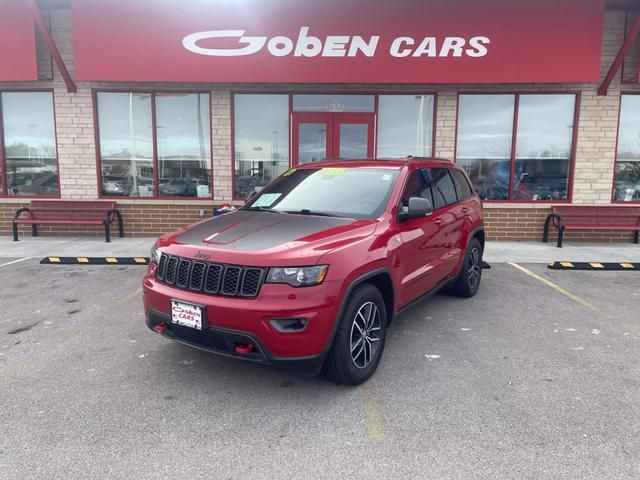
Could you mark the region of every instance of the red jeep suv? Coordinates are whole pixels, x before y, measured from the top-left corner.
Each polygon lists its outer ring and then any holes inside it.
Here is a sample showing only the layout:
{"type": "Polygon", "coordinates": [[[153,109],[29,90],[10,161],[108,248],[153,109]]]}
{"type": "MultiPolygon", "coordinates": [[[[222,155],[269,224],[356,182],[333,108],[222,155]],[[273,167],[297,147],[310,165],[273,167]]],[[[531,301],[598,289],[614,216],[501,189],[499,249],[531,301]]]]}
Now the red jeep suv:
{"type": "Polygon", "coordinates": [[[306,164],[287,170],[237,211],[208,219],[160,237],[151,252],[151,262],[143,282],[147,327],[177,342],[211,352],[269,365],[284,366],[315,374],[323,370],[336,383],[355,385],[367,380],[376,369],[384,349],[387,330],[394,316],[416,301],[443,288],[457,296],[472,297],[480,285],[484,236],[481,203],[463,170],[452,162],[430,159],[409,159],[401,161],[347,161],[306,164]]]}

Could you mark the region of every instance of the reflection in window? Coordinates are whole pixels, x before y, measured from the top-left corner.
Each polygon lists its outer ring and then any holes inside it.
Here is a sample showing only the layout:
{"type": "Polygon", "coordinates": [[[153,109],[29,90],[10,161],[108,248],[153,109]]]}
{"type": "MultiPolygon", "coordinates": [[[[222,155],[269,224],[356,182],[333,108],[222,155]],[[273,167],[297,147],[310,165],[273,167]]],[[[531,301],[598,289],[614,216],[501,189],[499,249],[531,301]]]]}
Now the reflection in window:
{"type": "Polygon", "coordinates": [[[510,165],[515,95],[480,95],[470,94],[459,96],[459,110],[456,161],[464,167],[480,197],[484,199],[505,200],[509,198],[510,165]]]}
{"type": "Polygon", "coordinates": [[[434,97],[430,95],[380,95],[378,101],[378,133],[377,154],[378,158],[403,158],[409,155],[424,157],[432,157],[432,140],[434,113],[434,97]]]}
{"type": "Polygon", "coordinates": [[[457,196],[459,200],[466,200],[472,197],[474,194],[468,181],[463,172],[453,168],[450,172],[454,180],[456,188],[457,196]]]}
{"type": "Polygon", "coordinates": [[[102,179],[102,194],[106,196],[152,197],[156,188],[154,182],[158,177],[157,193],[165,197],[211,197],[211,175],[209,95],[196,93],[164,94],[155,94],[120,92],[98,92],[97,99],[100,163],[102,179]],[[154,104],[156,121],[156,158],[154,158],[153,113],[154,104]]]}
{"type": "Polygon", "coordinates": [[[1,96],[2,104],[2,121],[4,128],[5,165],[0,165],[0,173],[3,169],[6,173],[6,194],[17,196],[59,196],[59,189],[53,107],[53,94],[49,92],[3,92],[1,96]]]}
{"type": "Polygon", "coordinates": [[[273,179],[286,171],[288,167],[289,149],[289,95],[249,94],[239,94],[234,96],[234,113],[235,191],[235,197],[244,199],[254,192],[258,191],[273,179]]]}
{"type": "Polygon", "coordinates": [[[448,169],[440,168],[431,168],[432,183],[432,187],[434,199],[434,210],[457,202],[456,190],[451,176],[448,169]]]}
{"type": "Polygon", "coordinates": [[[567,200],[576,98],[574,94],[470,95],[460,95],[457,147],[457,160],[466,170],[477,192],[482,199],[497,200],[556,201],[567,200]],[[512,158],[513,115],[517,104],[518,112],[515,152],[515,158],[512,158]]]}
{"type": "Polygon", "coordinates": [[[513,177],[513,200],[566,200],[568,196],[568,185],[575,106],[575,95],[538,95],[520,95],[519,99],[515,170],[513,177]]]}
{"type": "Polygon", "coordinates": [[[342,123],[339,128],[340,130],[339,159],[363,159],[368,157],[367,153],[368,141],[368,124],[360,124],[342,123]]]}
{"type": "Polygon", "coordinates": [[[210,181],[211,175],[211,166],[209,120],[209,94],[187,93],[189,94],[158,94],[155,99],[156,115],[156,129],[158,165],[158,192],[160,197],[211,197],[210,181]]]}
{"type": "Polygon", "coordinates": [[[620,120],[618,134],[618,143],[613,194],[613,199],[619,201],[640,201],[640,95],[621,95],[620,120]]]}
{"type": "Polygon", "coordinates": [[[327,123],[301,123],[298,124],[298,162],[302,164],[320,161],[327,159],[327,123]]]}
{"type": "Polygon", "coordinates": [[[149,197],[153,195],[154,185],[154,173],[152,127],[152,103],[151,94],[99,92],[97,98],[100,161],[102,180],[102,194],[108,196],[132,196],[149,197]]]}

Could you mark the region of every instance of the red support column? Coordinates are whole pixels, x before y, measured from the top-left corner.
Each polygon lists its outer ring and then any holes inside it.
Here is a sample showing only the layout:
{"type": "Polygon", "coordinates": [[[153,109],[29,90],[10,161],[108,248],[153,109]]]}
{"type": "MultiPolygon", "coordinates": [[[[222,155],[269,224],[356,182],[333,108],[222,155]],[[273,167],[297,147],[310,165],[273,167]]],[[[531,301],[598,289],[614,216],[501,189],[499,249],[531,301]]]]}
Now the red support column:
{"type": "Polygon", "coordinates": [[[74,93],[77,91],[76,86],[65,64],[45,23],[39,8],[35,0],[25,0],[30,9],[31,9],[34,21],[46,44],[50,54],[54,61],[67,87],[67,91],[70,93],[74,93]]]}
{"type": "Polygon", "coordinates": [[[598,90],[598,95],[606,95],[609,87],[622,64],[627,53],[640,33],[640,14],[634,22],[632,27],[623,42],[608,72],[598,90]]]}

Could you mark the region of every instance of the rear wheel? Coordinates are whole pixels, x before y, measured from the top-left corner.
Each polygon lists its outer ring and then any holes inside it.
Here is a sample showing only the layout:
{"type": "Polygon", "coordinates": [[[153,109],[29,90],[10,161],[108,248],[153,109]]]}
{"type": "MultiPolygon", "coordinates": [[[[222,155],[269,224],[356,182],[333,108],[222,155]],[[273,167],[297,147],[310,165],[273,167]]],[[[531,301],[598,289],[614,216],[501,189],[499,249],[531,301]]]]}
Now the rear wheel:
{"type": "Polygon", "coordinates": [[[378,289],[371,284],[363,284],[355,288],[348,300],[342,316],[330,351],[326,361],[324,370],[326,376],[337,384],[357,385],[367,380],[375,371],[380,361],[385,345],[387,321],[387,314],[383,298],[378,289]]]}
{"type": "Polygon", "coordinates": [[[477,292],[480,285],[482,274],[482,257],[483,251],[481,243],[477,238],[473,238],[470,242],[466,253],[463,265],[459,274],[453,282],[446,290],[453,295],[466,298],[474,296],[477,292]]]}

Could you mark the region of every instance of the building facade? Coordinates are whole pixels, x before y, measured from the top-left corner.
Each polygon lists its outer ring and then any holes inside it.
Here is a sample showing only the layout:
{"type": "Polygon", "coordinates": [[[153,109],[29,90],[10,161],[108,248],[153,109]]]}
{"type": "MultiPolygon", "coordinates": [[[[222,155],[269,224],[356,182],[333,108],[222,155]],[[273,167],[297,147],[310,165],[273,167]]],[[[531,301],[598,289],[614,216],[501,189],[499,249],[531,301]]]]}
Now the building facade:
{"type": "MultiPolygon", "coordinates": [[[[219,204],[241,204],[247,196],[296,164],[330,158],[396,158],[408,155],[443,157],[463,164],[483,200],[488,239],[540,240],[544,221],[553,203],[638,205],[640,199],[640,87],[638,83],[639,44],[632,39],[637,17],[634,2],[591,2],[592,16],[600,25],[587,33],[590,44],[570,57],[559,58],[565,70],[589,81],[538,81],[554,75],[527,74],[520,64],[509,65],[511,57],[495,54],[505,66],[499,73],[467,68],[464,82],[442,82],[448,76],[415,75],[420,81],[412,82],[411,66],[406,68],[404,81],[345,81],[337,62],[317,72],[310,66],[301,82],[294,63],[299,48],[315,49],[314,28],[295,30],[295,35],[265,37],[263,49],[270,49],[273,66],[259,53],[243,55],[209,74],[196,69],[193,81],[167,81],[173,69],[183,69],[181,57],[160,65],[168,74],[136,70],[135,61],[155,54],[142,37],[126,53],[114,46],[117,56],[107,56],[115,39],[105,39],[87,17],[100,15],[100,8],[73,11],[84,2],[48,1],[30,3],[23,13],[33,28],[33,15],[39,15],[51,38],[37,27],[32,30],[37,80],[15,80],[10,62],[0,74],[0,235],[10,235],[12,214],[34,198],[73,200],[115,199],[124,217],[127,235],[157,235],[200,219],[219,204]],[[593,56],[592,43],[597,42],[595,71],[579,58],[593,56]],[[292,81],[277,62],[289,54],[292,81]],[[55,60],[57,50],[64,68],[55,60]]],[[[432,37],[439,43],[409,39],[392,43],[391,54],[413,56],[419,48],[425,57],[491,57],[498,42],[478,28],[479,35],[466,37],[465,50],[460,50],[455,37],[432,37]]],[[[323,41],[322,52],[348,61],[372,54],[377,41],[366,35],[323,41]]],[[[214,36],[183,40],[181,48],[201,51],[203,59],[216,59],[213,51],[252,47],[251,40],[213,42],[214,36]]],[[[568,232],[567,238],[628,240],[629,232],[568,232]]],[[[101,234],[100,229],[78,226],[43,227],[42,234],[101,234]]],[[[544,63],[554,50],[532,47],[528,58],[544,63]]],[[[161,29],[172,19],[149,14],[149,28],[161,29]]],[[[136,22],[141,13],[132,7],[127,14],[136,22]]],[[[455,80],[457,64],[452,64],[450,76],[455,80]]],[[[366,75],[386,79],[383,72],[366,75]]],[[[120,35],[118,28],[110,29],[114,38],[120,35]]],[[[215,32],[232,27],[224,23],[215,32]]]]}

